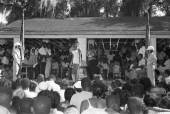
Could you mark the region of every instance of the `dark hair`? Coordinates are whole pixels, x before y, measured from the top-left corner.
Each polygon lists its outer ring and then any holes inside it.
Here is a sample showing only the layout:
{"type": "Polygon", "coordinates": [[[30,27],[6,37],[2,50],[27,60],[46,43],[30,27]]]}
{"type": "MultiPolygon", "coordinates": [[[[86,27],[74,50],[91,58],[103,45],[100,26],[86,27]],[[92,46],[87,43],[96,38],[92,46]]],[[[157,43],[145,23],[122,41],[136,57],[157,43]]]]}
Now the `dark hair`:
{"type": "Polygon", "coordinates": [[[39,92],[37,96],[37,97],[44,96],[48,97],[50,99],[52,108],[55,108],[54,103],[55,105],[54,96],[54,95],[52,91],[46,90],[42,90],[44,91],[39,92]]]}
{"type": "Polygon", "coordinates": [[[97,83],[96,83],[92,86],[92,90],[93,96],[96,96],[98,98],[102,97],[102,96],[104,93],[104,84],[101,82],[97,83]]]}
{"type": "Polygon", "coordinates": [[[150,79],[147,77],[143,77],[139,80],[140,84],[142,84],[144,87],[145,91],[148,91],[152,86],[150,79]]]}
{"type": "Polygon", "coordinates": [[[142,59],[143,58],[143,54],[139,54],[139,57],[140,55],[142,59]]]}
{"type": "Polygon", "coordinates": [[[139,83],[139,81],[135,78],[131,80],[131,84],[134,85],[139,83]]]}
{"type": "Polygon", "coordinates": [[[91,87],[91,80],[88,78],[86,77],[82,79],[81,82],[82,89],[86,88],[87,87],[91,87]]]}
{"type": "Polygon", "coordinates": [[[37,86],[34,82],[31,82],[29,88],[30,91],[35,91],[35,90],[37,86]]]}
{"type": "Polygon", "coordinates": [[[53,94],[54,99],[54,103],[53,108],[57,108],[59,106],[60,102],[60,94],[58,92],[54,91],[53,94]]]}
{"type": "Polygon", "coordinates": [[[150,94],[146,94],[144,97],[144,102],[147,107],[156,107],[158,102],[157,103],[157,99],[154,99],[150,97],[150,94]]]}
{"type": "Polygon", "coordinates": [[[74,105],[70,105],[66,108],[68,109],[69,108],[73,108],[71,107],[76,108],[78,108],[74,105]]]}
{"type": "Polygon", "coordinates": [[[21,81],[21,85],[22,89],[26,89],[29,88],[30,84],[30,80],[27,78],[23,78],[21,81]]]}
{"type": "Polygon", "coordinates": [[[122,90],[126,90],[130,92],[131,94],[132,86],[133,88],[132,84],[128,83],[126,83],[122,86],[122,90]]]}
{"type": "Polygon", "coordinates": [[[74,94],[76,93],[75,89],[71,88],[67,88],[65,91],[64,95],[66,100],[68,100],[70,102],[71,99],[74,94]]]}
{"type": "Polygon", "coordinates": [[[158,105],[159,105],[160,108],[169,109],[170,109],[170,98],[166,96],[167,97],[163,97],[158,105]]]}

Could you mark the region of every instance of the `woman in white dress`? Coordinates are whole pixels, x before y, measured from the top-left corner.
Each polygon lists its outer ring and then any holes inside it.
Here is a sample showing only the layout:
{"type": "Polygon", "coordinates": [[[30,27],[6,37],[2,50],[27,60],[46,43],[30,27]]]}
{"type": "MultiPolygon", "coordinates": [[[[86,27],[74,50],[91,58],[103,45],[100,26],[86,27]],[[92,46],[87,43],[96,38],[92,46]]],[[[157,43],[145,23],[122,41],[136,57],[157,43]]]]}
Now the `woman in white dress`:
{"type": "Polygon", "coordinates": [[[14,45],[13,50],[13,59],[14,57],[13,64],[13,81],[16,81],[17,80],[17,76],[20,68],[21,60],[21,51],[20,53],[21,44],[18,42],[17,41],[14,45]]]}
{"type": "Polygon", "coordinates": [[[48,78],[51,72],[51,45],[49,44],[47,44],[47,49],[46,47],[47,55],[46,63],[45,72],[45,78],[48,78]]]}
{"type": "Polygon", "coordinates": [[[150,79],[153,86],[155,86],[155,70],[157,62],[157,59],[153,52],[154,52],[154,47],[153,46],[149,46],[147,49],[149,57],[148,56],[147,63],[147,75],[149,79],[150,79]]]}

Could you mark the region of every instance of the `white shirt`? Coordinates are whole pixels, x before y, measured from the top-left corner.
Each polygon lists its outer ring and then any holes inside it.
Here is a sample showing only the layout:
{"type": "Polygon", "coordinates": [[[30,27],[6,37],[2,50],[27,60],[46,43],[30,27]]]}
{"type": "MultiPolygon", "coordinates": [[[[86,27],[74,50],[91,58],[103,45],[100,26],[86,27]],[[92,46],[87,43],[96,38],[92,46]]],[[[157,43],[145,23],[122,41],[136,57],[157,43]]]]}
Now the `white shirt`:
{"type": "Polygon", "coordinates": [[[60,86],[53,81],[45,81],[52,87],[50,88],[54,91],[58,91],[57,92],[60,90],[60,86]]]}
{"type": "Polygon", "coordinates": [[[71,99],[70,104],[71,105],[75,105],[80,112],[80,108],[82,101],[87,100],[91,98],[92,98],[92,93],[90,92],[82,91],[82,92],[74,94],[71,99]]]}
{"type": "Polygon", "coordinates": [[[1,61],[2,64],[7,65],[9,64],[9,61],[7,57],[5,56],[4,56],[1,61]]]}
{"type": "Polygon", "coordinates": [[[79,64],[80,62],[79,58],[80,60],[78,48],[77,50],[73,50],[72,52],[73,56],[73,64],[79,64]]]}
{"type": "MultiPolygon", "coordinates": [[[[105,110],[97,108],[89,108],[91,109],[87,109],[80,114],[108,114],[105,110]]],[[[114,114],[114,113],[113,112],[113,114],[114,114]]]]}
{"type": "Polygon", "coordinates": [[[51,49],[46,48],[46,51],[48,55],[51,55],[51,49]]]}
{"type": "Polygon", "coordinates": [[[138,64],[138,66],[145,65],[146,63],[145,59],[141,59],[138,64]]]}
{"type": "Polygon", "coordinates": [[[59,111],[55,108],[56,109],[52,109],[50,113],[51,114],[65,114],[63,112],[59,111]]]}
{"type": "Polygon", "coordinates": [[[1,114],[11,114],[8,109],[2,106],[0,106],[0,110],[1,114]]]}
{"type": "Polygon", "coordinates": [[[24,90],[25,94],[25,97],[28,98],[33,98],[37,97],[37,93],[33,92],[31,92],[28,90],[24,90]]]}
{"type": "Polygon", "coordinates": [[[64,102],[65,100],[65,95],[64,97],[65,91],[66,90],[61,89],[57,92],[60,94],[60,99],[61,97],[60,102],[64,102]]]}
{"type": "Polygon", "coordinates": [[[138,54],[142,54],[144,59],[145,55],[145,50],[146,50],[145,46],[144,46],[140,48],[138,54]]]}
{"type": "Polygon", "coordinates": [[[166,78],[165,79],[166,84],[169,84],[170,82],[170,76],[166,78]]]}
{"type": "Polygon", "coordinates": [[[16,49],[13,51],[13,57],[16,63],[19,64],[21,63],[21,59],[20,50],[16,49]]]}
{"type": "Polygon", "coordinates": [[[42,46],[39,50],[39,53],[42,55],[47,55],[47,52],[45,48],[43,47],[42,46]]]}

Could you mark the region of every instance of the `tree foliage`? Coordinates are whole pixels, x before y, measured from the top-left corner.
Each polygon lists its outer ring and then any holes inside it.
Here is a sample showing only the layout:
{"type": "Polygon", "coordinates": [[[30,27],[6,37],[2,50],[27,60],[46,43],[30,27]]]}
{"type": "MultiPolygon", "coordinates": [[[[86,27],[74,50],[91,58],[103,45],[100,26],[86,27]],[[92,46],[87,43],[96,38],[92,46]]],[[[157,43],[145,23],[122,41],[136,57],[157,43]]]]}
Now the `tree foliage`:
{"type": "Polygon", "coordinates": [[[155,12],[154,6],[160,8],[158,9],[165,12],[167,16],[170,16],[170,0],[0,0],[0,13],[5,10],[11,10],[11,12],[9,16],[8,17],[9,22],[12,22],[21,18],[22,16],[22,9],[21,7],[23,3],[26,3],[25,9],[25,18],[62,18],[67,16],[76,17],[109,17],[128,16],[134,16],[138,17],[141,16],[145,16],[145,12],[148,11],[151,17],[155,12]]]}

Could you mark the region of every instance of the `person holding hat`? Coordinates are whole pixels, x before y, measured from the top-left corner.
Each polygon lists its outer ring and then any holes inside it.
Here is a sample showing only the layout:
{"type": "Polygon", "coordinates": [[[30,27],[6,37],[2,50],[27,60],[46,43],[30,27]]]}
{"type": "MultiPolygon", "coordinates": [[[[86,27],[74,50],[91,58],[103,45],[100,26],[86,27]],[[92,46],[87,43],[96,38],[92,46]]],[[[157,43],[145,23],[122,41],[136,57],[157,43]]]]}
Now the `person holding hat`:
{"type": "Polygon", "coordinates": [[[148,54],[147,65],[147,75],[149,79],[150,79],[153,86],[155,86],[155,68],[157,63],[157,59],[153,52],[154,52],[154,47],[153,46],[149,46],[147,49],[148,54]]]}
{"type": "Polygon", "coordinates": [[[13,50],[13,59],[14,57],[13,66],[14,64],[13,69],[13,73],[14,71],[13,77],[13,81],[16,81],[17,80],[17,76],[20,69],[21,65],[20,65],[22,60],[20,59],[22,59],[21,54],[21,44],[18,42],[17,41],[14,45],[13,50]]]}

